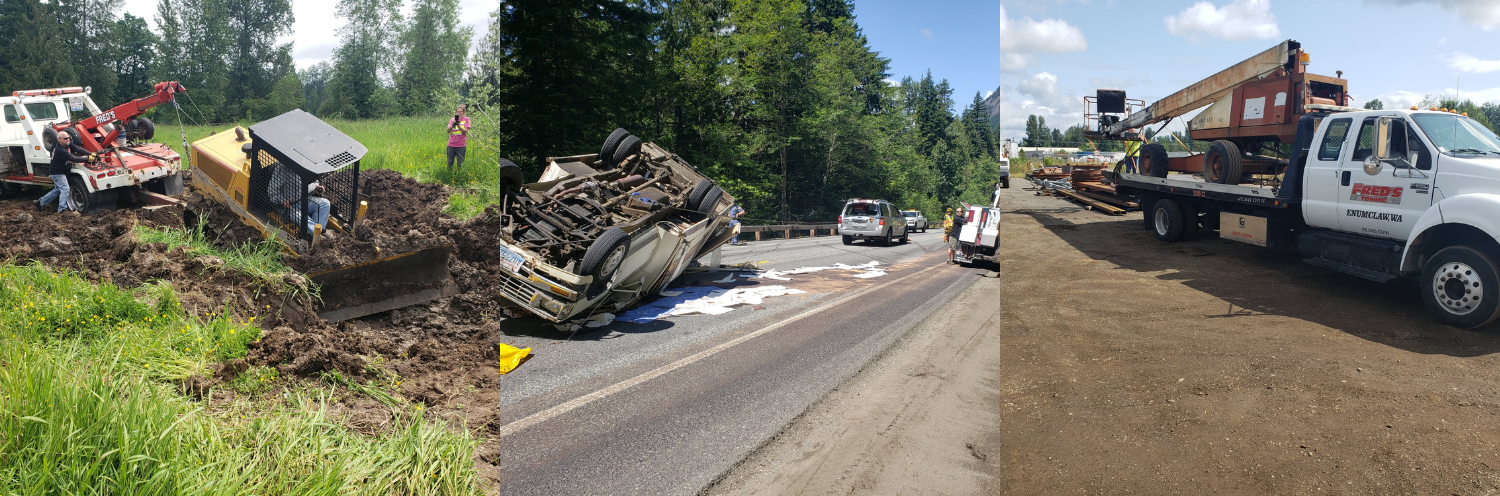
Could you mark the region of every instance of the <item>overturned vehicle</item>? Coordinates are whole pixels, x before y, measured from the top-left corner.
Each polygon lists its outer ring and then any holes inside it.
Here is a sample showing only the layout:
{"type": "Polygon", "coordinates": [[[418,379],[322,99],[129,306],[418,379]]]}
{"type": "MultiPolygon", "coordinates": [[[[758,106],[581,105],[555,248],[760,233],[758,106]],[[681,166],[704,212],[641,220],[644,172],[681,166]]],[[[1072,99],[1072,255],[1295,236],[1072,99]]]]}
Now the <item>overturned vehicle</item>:
{"type": "Polygon", "coordinates": [[[735,200],[676,154],[617,129],[606,139],[600,153],[548,159],[549,165],[536,183],[525,183],[519,166],[504,160],[500,166],[504,192],[500,212],[501,293],[515,304],[550,321],[561,322],[593,311],[621,309],[659,291],[676,278],[695,260],[715,250],[738,233],[726,214],[735,200]]]}

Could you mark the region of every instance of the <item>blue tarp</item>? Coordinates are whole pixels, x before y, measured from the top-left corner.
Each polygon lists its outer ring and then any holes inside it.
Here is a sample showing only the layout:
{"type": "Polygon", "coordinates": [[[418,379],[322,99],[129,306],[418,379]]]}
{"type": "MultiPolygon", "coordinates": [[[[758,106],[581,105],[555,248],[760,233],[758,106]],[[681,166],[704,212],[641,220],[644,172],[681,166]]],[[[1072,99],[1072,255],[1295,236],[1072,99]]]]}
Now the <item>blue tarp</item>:
{"type": "Polygon", "coordinates": [[[664,317],[679,304],[706,296],[715,291],[723,290],[723,288],[709,286],[701,287],[672,288],[667,291],[680,291],[679,296],[663,296],[649,303],[625,312],[617,316],[616,320],[637,323],[647,323],[664,317]]]}

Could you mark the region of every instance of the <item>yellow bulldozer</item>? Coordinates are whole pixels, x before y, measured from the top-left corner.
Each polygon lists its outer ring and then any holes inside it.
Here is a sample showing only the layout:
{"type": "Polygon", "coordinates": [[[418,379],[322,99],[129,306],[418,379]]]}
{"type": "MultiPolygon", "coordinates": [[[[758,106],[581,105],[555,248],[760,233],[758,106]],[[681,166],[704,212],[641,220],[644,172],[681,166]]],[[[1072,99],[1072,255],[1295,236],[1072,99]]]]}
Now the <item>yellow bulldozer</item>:
{"type": "MultiPolygon", "coordinates": [[[[289,256],[303,256],[316,252],[329,229],[355,237],[369,209],[368,202],[360,199],[360,161],[368,150],[362,144],[305,111],[295,110],[245,128],[239,126],[191,143],[191,188],[234,213],[241,221],[280,245],[289,256]]],[[[402,253],[381,253],[377,258],[304,275],[319,286],[320,298],[319,317],[334,322],[373,314],[458,294],[447,267],[451,243],[402,253]]]]}

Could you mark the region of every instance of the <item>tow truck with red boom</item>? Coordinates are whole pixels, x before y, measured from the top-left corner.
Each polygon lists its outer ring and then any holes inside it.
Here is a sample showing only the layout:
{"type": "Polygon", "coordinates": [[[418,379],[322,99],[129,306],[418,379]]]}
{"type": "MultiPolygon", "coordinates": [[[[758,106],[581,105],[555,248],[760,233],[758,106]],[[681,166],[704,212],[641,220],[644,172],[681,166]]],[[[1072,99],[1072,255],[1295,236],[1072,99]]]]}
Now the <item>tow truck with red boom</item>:
{"type": "Polygon", "coordinates": [[[122,200],[137,203],[158,204],[175,202],[170,197],[181,193],[183,185],[179,154],[164,144],[146,142],[154,137],[155,126],[143,113],[155,106],[174,102],[175,95],[186,91],[178,82],[155,83],[153,94],[103,111],[89,98],[90,88],[74,87],[16,91],[8,98],[0,98],[4,119],[0,124],[0,193],[13,193],[32,186],[53,184],[47,170],[58,133],[67,133],[75,144],[90,152],[98,160],[74,165],[69,174],[71,204],[82,213],[115,206],[122,200]],[[90,115],[76,121],[70,118],[75,111],[90,115]],[[116,138],[124,135],[126,143],[117,145],[116,138]]]}

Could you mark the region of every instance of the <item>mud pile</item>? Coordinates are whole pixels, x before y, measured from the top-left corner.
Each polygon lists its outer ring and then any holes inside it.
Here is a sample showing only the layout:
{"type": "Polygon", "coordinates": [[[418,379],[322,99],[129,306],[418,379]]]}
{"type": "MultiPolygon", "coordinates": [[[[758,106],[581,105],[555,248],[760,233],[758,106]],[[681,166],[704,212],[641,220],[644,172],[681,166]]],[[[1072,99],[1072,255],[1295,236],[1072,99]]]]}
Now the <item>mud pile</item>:
{"type": "MultiPolygon", "coordinates": [[[[102,211],[89,215],[58,214],[54,211],[38,212],[27,197],[0,202],[0,254],[19,263],[36,262],[61,270],[70,270],[96,283],[110,282],[125,289],[156,281],[166,281],[175,287],[186,311],[199,315],[222,312],[227,308],[242,318],[258,316],[269,325],[306,323],[311,301],[267,290],[263,282],[226,268],[224,260],[210,255],[193,255],[181,247],[169,249],[165,243],[142,243],[135,230],[136,225],[157,228],[179,228],[183,226],[183,209],[172,207],[102,211]]],[[[295,276],[285,281],[295,287],[306,283],[295,276]]]]}

